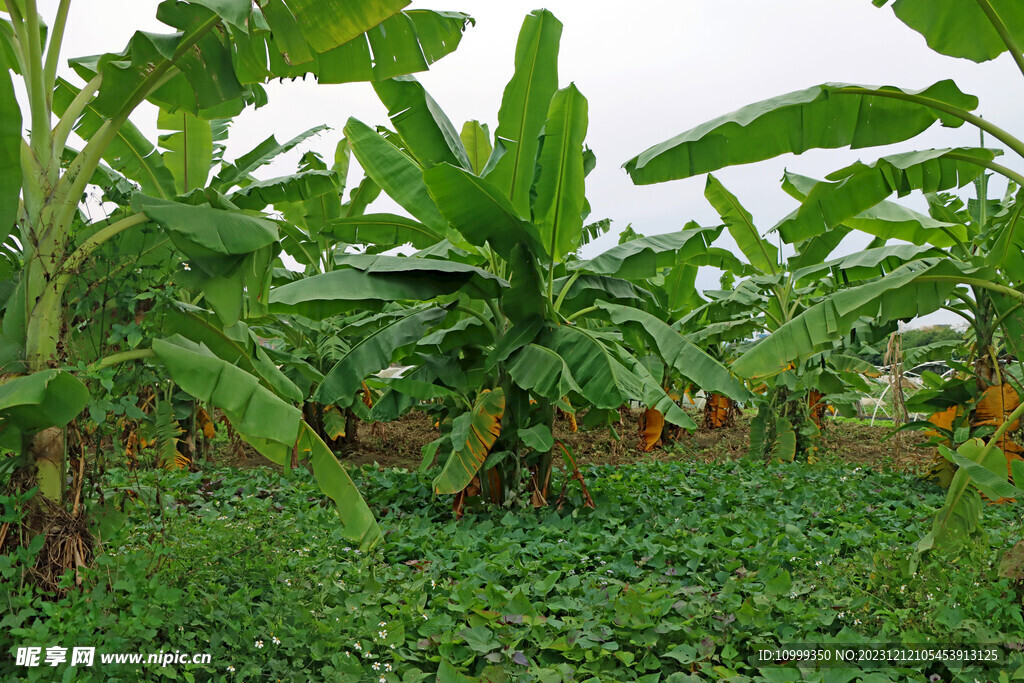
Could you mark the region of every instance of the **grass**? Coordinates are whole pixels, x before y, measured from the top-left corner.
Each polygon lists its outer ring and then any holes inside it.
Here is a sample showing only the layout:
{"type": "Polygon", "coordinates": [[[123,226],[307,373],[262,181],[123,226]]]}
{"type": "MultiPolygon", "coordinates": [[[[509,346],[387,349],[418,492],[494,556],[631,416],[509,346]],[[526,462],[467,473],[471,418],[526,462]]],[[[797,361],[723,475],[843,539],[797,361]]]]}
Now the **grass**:
{"type": "Polygon", "coordinates": [[[731,463],[653,462],[621,467],[590,466],[584,472],[598,509],[573,506],[575,487],[564,510],[471,509],[461,522],[453,521],[447,500],[431,498],[428,478],[398,469],[364,467],[355,474],[386,532],[384,544],[363,554],[340,538],[334,516],[304,470],[289,479],[267,468],[198,473],[111,473],[107,488],[130,487],[142,492],[121,533],[100,557],[84,590],[48,603],[17,587],[18,567],[0,556],[0,574],[9,598],[0,628],[11,636],[10,657],[0,662],[0,676],[47,680],[72,669],[12,667],[17,645],[94,645],[98,652],[210,652],[209,666],[109,665],[75,669],[78,680],[558,681],[800,680],[796,668],[764,667],[754,661],[755,650],[790,643],[996,642],[1009,655],[997,666],[933,664],[902,669],[882,665],[806,672],[809,680],[1000,680],[1000,675],[1024,676],[1022,594],[993,569],[1002,551],[1024,535],[1015,507],[986,508],[987,534],[954,551],[930,556],[915,577],[906,574],[907,549],[923,534],[942,498],[941,490],[902,473],[858,468],[840,461],[770,467],[742,459],[731,463]]]}

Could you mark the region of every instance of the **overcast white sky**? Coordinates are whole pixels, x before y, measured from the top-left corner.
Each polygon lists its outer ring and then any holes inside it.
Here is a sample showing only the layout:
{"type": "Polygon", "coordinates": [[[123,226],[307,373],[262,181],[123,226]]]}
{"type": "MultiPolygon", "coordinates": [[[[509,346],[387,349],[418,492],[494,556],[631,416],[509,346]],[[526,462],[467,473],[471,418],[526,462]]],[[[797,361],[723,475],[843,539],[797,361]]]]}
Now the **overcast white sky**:
{"type": "MultiPolygon", "coordinates": [[[[963,90],[981,98],[980,114],[1015,133],[1024,112],[1024,83],[1008,56],[980,65],[939,55],[929,50],[922,37],[867,0],[635,0],[625,5],[591,0],[551,0],[545,5],[564,23],[559,70],[561,87],[573,81],[590,102],[589,146],[597,153],[598,165],[587,181],[593,219],[613,218],[613,234],[630,223],[644,235],[678,230],[691,218],[708,225],[719,221],[703,197],[703,177],[650,186],[633,186],[620,165],[646,148],[715,117],[755,101],[828,81],[921,88],[952,77],[963,90]]],[[[494,127],[504,85],[512,74],[515,43],[523,17],[541,4],[519,0],[416,0],[410,7],[464,11],[476,19],[457,50],[419,78],[457,126],[476,118],[494,127]]],[[[367,84],[321,86],[302,81],[268,85],[270,105],[242,113],[232,128],[228,159],[244,152],[273,132],[281,142],[312,126],[325,123],[334,129],[306,145],[330,158],[347,117],[354,116],[371,125],[387,123],[386,111],[367,84]]],[[[778,187],[784,167],[816,178],[858,159],[870,160],[893,151],[979,144],[977,130],[967,126],[955,130],[934,128],[912,143],[877,149],[815,151],[717,172],[719,179],[745,203],[764,232],[796,206],[778,187]]],[[[166,30],[154,19],[157,1],[75,0],[65,53],[68,57],[121,49],[134,30],[166,30]]],[[[133,119],[144,131],[155,132],[155,111],[144,111],[133,119]]],[[[585,250],[589,256],[616,243],[610,234],[585,250]]],[[[293,172],[295,154],[273,167],[274,175],[293,172]]],[[[703,288],[717,287],[717,276],[710,272],[701,278],[703,288]]],[[[43,0],[42,10],[52,15],[57,0],[43,0]]],[[[394,211],[394,205],[382,199],[372,209],[394,211]]],[[[843,246],[852,251],[860,245],[853,241],[843,246]]],[[[1024,171],[1014,159],[1007,164],[1024,171]]]]}

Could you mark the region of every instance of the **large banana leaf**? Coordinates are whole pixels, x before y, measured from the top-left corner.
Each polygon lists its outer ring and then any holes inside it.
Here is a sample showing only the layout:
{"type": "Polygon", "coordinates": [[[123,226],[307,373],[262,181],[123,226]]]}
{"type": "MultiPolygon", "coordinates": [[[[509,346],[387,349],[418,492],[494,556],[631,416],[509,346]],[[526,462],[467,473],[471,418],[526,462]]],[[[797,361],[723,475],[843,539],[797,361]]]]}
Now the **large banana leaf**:
{"type": "MultiPolygon", "coordinates": [[[[138,182],[143,192],[151,196],[167,199],[175,197],[175,180],[156,148],[130,121],[126,121],[119,128],[103,154],[104,160],[127,177],[138,182]]],[[[95,136],[107,119],[90,103],[85,108],[82,115],[75,124],[75,132],[87,141],[95,136]]],[[[61,116],[79,92],[78,88],[61,78],[57,78],[53,99],[54,112],[61,116]]]]}
{"type": "Polygon", "coordinates": [[[396,202],[413,216],[436,232],[444,234],[447,224],[428,192],[423,171],[416,162],[389,140],[358,120],[350,117],[344,129],[345,134],[359,163],[368,176],[376,183],[396,202]]]}
{"type": "Polygon", "coordinates": [[[844,284],[861,281],[886,275],[909,261],[929,256],[945,256],[942,251],[929,246],[920,246],[909,244],[895,244],[882,247],[871,248],[819,264],[806,267],[793,271],[792,276],[800,284],[810,284],[831,273],[837,283],[844,284]]]}
{"type": "Polygon", "coordinates": [[[548,255],[553,261],[561,262],[567,254],[574,252],[580,244],[585,196],[583,146],[588,124],[588,102],[573,84],[553,95],[548,113],[540,156],[538,162],[539,167],[533,216],[548,255]]]}
{"type": "Polygon", "coordinates": [[[740,204],[738,199],[730,192],[713,176],[709,174],[706,182],[705,196],[719,214],[740,250],[750,263],[762,273],[775,273],[778,267],[778,249],[762,237],[754,224],[751,214],[740,204]]]}
{"type": "Polygon", "coordinates": [[[722,394],[739,401],[749,400],[751,396],[741,382],[736,379],[728,369],[655,316],[635,308],[601,301],[597,306],[609,314],[612,322],[622,328],[629,327],[646,339],[666,363],[707,391],[722,394]]]}
{"type": "Polygon", "coordinates": [[[343,243],[352,244],[370,244],[380,246],[399,246],[410,243],[415,249],[423,249],[436,244],[442,240],[443,236],[424,224],[409,218],[392,214],[369,214],[348,218],[337,219],[330,222],[320,231],[320,235],[329,236],[343,243]]]}
{"type": "Polygon", "coordinates": [[[75,418],[85,407],[90,398],[88,390],[81,381],[67,372],[51,369],[23,376],[13,377],[0,384],[0,444],[9,449],[17,451],[22,448],[21,436],[35,433],[50,427],[62,427],[75,418]]]}
{"type": "Polygon", "coordinates": [[[636,280],[653,277],[663,268],[673,266],[678,259],[684,260],[706,251],[721,232],[722,227],[703,227],[691,222],[682,231],[638,238],[616,246],[587,261],[574,261],[567,265],[572,270],[583,270],[597,274],[611,275],[628,280],[636,280]]]}
{"type": "Polygon", "coordinates": [[[336,404],[344,408],[356,401],[356,394],[366,377],[388,367],[400,349],[413,345],[423,337],[427,329],[444,318],[448,311],[440,306],[422,309],[411,309],[353,345],[326,375],[314,394],[314,401],[323,404],[336,404]]]}
{"type": "MultiPolygon", "coordinates": [[[[384,255],[348,254],[336,257],[336,265],[354,268],[373,275],[382,276],[392,275],[435,279],[454,278],[461,281],[462,293],[475,298],[497,298],[508,285],[504,280],[483,269],[461,263],[419,258],[384,255]]],[[[425,296],[418,300],[426,300],[425,296]]]]}
{"type": "MultiPolygon", "coordinates": [[[[824,261],[852,228],[883,240],[898,239],[918,245],[928,244],[936,247],[945,248],[967,240],[967,228],[963,224],[941,221],[891,201],[881,201],[870,208],[852,217],[845,219],[842,223],[825,232],[798,243],[798,253],[788,260],[792,270],[824,261]]],[[[819,181],[786,171],[782,189],[802,203],[819,181]]],[[[796,219],[798,209],[783,219],[780,224],[796,219]]]]}
{"type": "Polygon", "coordinates": [[[859,286],[841,290],[805,311],[779,328],[771,335],[757,344],[733,363],[732,368],[738,375],[749,378],[763,377],[782,371],[791,361],[802,361],[830,346],[832,342],[842,338],[863,315],[881,322],[899,319],[907,319],[938,310],[946,301],[959,280],[966,277],[988,278],[992,273],[947,259],[927,258],[909,262],[882,278],[859,286]]]}
{"type": "MultiPolygon", "coordinates": [[[[1004,32],[1019,46],[1024,45],[1024,6],[1016,0],[940,0],[897,0],[892,6],[897,17],[910,27],[924,36],[928,44],[933,50],[949,56],[966,58],[976,62],[981,62],[995,58],[1009,48],[999,33],[1004,32]],[[995,20],[981,8],[986,5],[991,8],[995,20]]],[[[881,7],[887,5],[890,0],[872,0],[874,5],[881,7]]]]}
{"type": "Polygon", "coordinates": [[[237,431],[262,454],[278,464],[287,467],[294,453],[309,454],[314,475],[322,491],[336,502],[345,536],[359,543],[361,547],[369,547],[381,539],[381,533],[372,514],[345,470],[318,436],[302,420],[301,411],[281,399],[261,385],[257,379],[243,370],[216,356],[206,348],[179,337],[173,337],[166,340],[154,340],[153,349],[157,357],[165,366],[172,379],[187,393],[222,410],[237,431]]]}
{"type": "Polygon", "coordinates": [[[157,19],[177,31],[168,35],[137,31],[122,52],[72,60],[71,65],[86,82],[97,73],[102,73],[102,83],[91,105],[105,118],[115,118],[126,106],[130,109],[144,96],[156,105],[171,111],[183,110],[207,118],[233,117],[244,109],[246,99],[254,99],[253,88],[244,86],[238,80],[232,62],[232,49],[228,32],[215,29],[221,22],[221,13],[230,14],[240,11],[244,0],[226,0],[204,7],[197,3],[165,2],[157,7],[157,19]],[[155,90],[150,91],[152,75],[168,74],[155,90]]]}
{"type": "Polygon", "coordinates": [[[644,395],[643,383],[602,341],[586,330],[571,326],[561,326],[551,332],[544,345],[560,356],[581,388],[580,394],[596,409],[617,409],[632,400],[641,400],[644,395]]]}
{"type": "Polygon", "coordinates": [[[167,151],[163,155],[164,162],[174,177],[176,193],[183,196],[196,188],[205,188],[213,157],[213,133],[210,121],[199,118],[185,111],[172,113],[162,109],[158,113],[157,123],[158,129],[173,132],[159,136],[159,145],[167,151]]]}
{"type": "Polygon", "coordinates": [[[22,183],[21,152],[21,113],[13,88],[10,72],[2,51],[0,51],[0,241],[6,238],[11,228],[16,224],[22,183]]]}
{"type": "Polygon", "coordinates": [[[182,303],[177,303],[166,307],[161,320],[164,334],[177,334],[193,342],[202,344],[220,358],[240,367],[260,379],[261,383],[280,397],[292,402],[301,402],[304,394],[268,357],[255,334],[241,321],[226,329],[207,312],[202,309],[182,303]]]}
{"type": "Polygon", "coordinates": [[[894,193],[904,196],[915,190],[932,193],[963,187],[979,176],[986,169],[977,162],[990,162],[996,154],[990,149],[956,148],[904,153],[882,158],[869,165],[858,163],[830,174],[828,178],[831,182],[820,182],[813,187],[796,213],[784,220],[777,226],[786,242],[791,243],[802,241],[842,224],[853,227],[848,220],[875,206],[894,193]]]}
{"type": "Polygon", "coordinates": [[[530,213],[530,195],[539,148],[539,137],[544,127],[552,97],[557,89],[557,62],[562,25],[548,10],[536,10],[525,18],[517,42],[514,74],[504,91],[495,136],[503,145],[505,152],[487,176],[521,216],[528,217],[530,213]]]}
{"type": "Polygon", "coordinates": [[[528,248],[535,256],[545,253],[536,227],[523,219],[509,201],[495,185],[464,170],[447,164],[441,164],[423,172],[423,179],[438,208],[448,221],[471,245],[482,246],[487,243],[506,260],[510,259],[513,248],[518,244],[528,248]]]}
{"type": "Polygon", "coordinates": [[[501,432],[501,421],[505,411],[505,397],[501,388],[490,391],[483,391],[477,399],[472,410],[459,416],[454,421],[451,436],[453,450],[442,470],[433,483],[434,494],[454,494],[464,489],[470,482],[483,465],[487,456],[501,432]]]}
{"type": "Polygon", "coordinates": [[[359,309],[379,307],[381,302],[398,301],[426,301],[436,297],[455,293],[465,287],[467,292],[478,292],[487,297],[497,296],[504,283],[490,274],[471,266],[452,261],[406,257],[371,256],[361,262],[355,262],[359,267],[348,267],[295,281],[275,288],[270,296],[270,307],[272,312],[298,314],[313,319],[321,319],[359,309]],[[391,258],[398,259],[400,263],[389,262],[391,258]]]}
{"type": "Polygon", "coordinates": [[[456,49],[471,18],[464,13],[415,10],[398,12],[345,43],[320,53],[309,46],[286,7],[282,10],[281,0],[271,0],[263,9],[271,32],[245,34],[232,32],[237,47],[236,64],[243,82],[260,82],[270,77],[297,78],[312,73],[321,84],[382,80],[426,70],[430,65],[456,49]]]}
{"type": "Polygon", "coordinates": [[[624,164],[635,184],[649,184],[694,176],[728,166],[764,160],[788,153],[799,154],[811,148],[859,148],[895,143],[914,137],[938,121],[948,126],[960,126],[963,120],[930,107],[930,103],[966,110],[977,108],[978,98],[963,93],[952,81],[946,79],[920,91],[909,91],[890,86],[875,88],[845,84],[824,84],[756,103],[703,124],[649,149],[624,164]]]}
{"type": "Polygon", "coordinates": [[[373,82],[374,90],[388,109],[389,118],[411,153],[424,168],[444,162],[463,167],[468,170],[474,170],[458,132],[446,115],[418,81],[409,75],[396,78],[373,82]]]}
{"type": "Polygon", "coordinates": [[[269,205],[288,203],[303,203],[326,195],[329,202],[338,208],[338,178],[335,172],[330,170],[310,170],[295,174],[251,183],[231,195],[230,200],[240,209],[253,211],[260,210],[269,205]]]}
{"type": "Polygon", "coordinates": [[[584,273],[575,278],[569,277],[556,278],[553,282],[553,292],[556,298],[564,299],[563,311],[574,311],[592,306],[599,299],[624,303],[629,303],[635,306],[645,306],[653,300],[654,296],[651,292],[629,281],[614,277],[584,273]],[[569,291],[564,291],[567,285],[569,291]]]}
{"type": "Polygon", "coordinates": [[[222,257],[244,256],[271,245],[277,240],[278,234],[277,224],[269,220],[235,211],[217,209],[207,205],[196,206],[153,198],[137,193],[132,200],[135,209],[142,212],[151,220],[167,230],[176,246],[184,252],[194,263],[214,276],[224,274],[219,271],[223,263],[222,257]]]}
{"type": "Polygon", "coordinates": [[[579,394],[583,393],[565,362],[555,351],[540,345],[531,343],[524,346],[515,352],[510,358],[507,365],[507,370],[514,383],[536,396],[543,397],[555,403],[572,392],[579,394]]]}

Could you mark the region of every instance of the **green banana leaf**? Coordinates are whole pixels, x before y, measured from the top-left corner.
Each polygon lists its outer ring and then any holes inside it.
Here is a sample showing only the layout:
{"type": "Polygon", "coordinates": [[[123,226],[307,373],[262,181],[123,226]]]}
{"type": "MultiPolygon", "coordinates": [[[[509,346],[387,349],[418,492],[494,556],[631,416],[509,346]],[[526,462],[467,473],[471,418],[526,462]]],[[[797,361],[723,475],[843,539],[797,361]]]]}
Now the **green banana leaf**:
{"type": "Polygon", "coordinates": [[[388,116],[409,150],[421,166],[425,168],[444,162],[463,167],[468,170],[474,170],[459,134],[447,116],[419,82],[413,76],[402,76],[393,79],[376,81],[372,84],[375,91],[388,110],[388,116]]]}
{"type": "Polygon", "coordinates": [[[417,249],[423,249],[435,245],[443,239],[442,235],[422,223],[406,217],[389,214],[369,214],[332,220],[320,230],[320,234],[331,237],[341,242],[351,244],[370,244],[389,247],[410,244],[417,249]]]}
{"type": "Polygon", "coordinates": [[[233,164],[226,164],[211,182],[211,187],[222,192],[226,192],[232,187],[246,181],[254,171],[267,164],[280,155],[290,151],[311,137],[327,129],[326,125],[321,125],[309,129],[282,144],[277,142],[276,137],[272,135],[248,152],[242,155],[233,164]]]}
{"type": "Polygon", "coordinates": [[[565,361],[554,351],[538,344],[530,343],[515,351],[508,360],[506,369],[514,383],[535,396],[542,397],[557,403],[571,392],[583,395],[583,391],[577,383],[565,361]]]}
{"type": "Polygon", "coordinates": [[[848,220],[874,207],[894,193],[904,196],[915,190],[932,193],[963,187],[982,174],[985,169],[978,162],[990,162],[995,156],[994,150],[971,148],[954,148],[903,153],[882,158],[869,165],[858,163],[830,174],[828,178],[831,182],[818,182],[809,192],[800,209],[777,226],[786,242],[793,243],[802,241],[842,224],[853,227],[848,220]]]}
{"type": "Polygon", "coordinates": [[[322,404],[336,404],[342,408],[350,406],[356,399],[356,394],[365,378],[389,366],[403,348],[414,346],[425,334],[428,329],[446,317],[448,310],[439,306],[430,308],[410,309],[353,345],[342,355],[340,359],[325,376],[313,396],[315,401],[322,404]]]}
{"type": "Polygon", "coordinates": [[[679,260],[685,260],[706,251],[722,231],[722,227],[702,227],[691,221],[682,231],[638,238],[616,246],[589,260],[571,262],[566,266],[571,270],[582,270],[599,275],[613,275],[620,278],[633,281],[654,277],[660,269],[672,266],[679,260]]]}
{"type": "Polygon", "coordinates": [[[732,374],[727,368],[655,316],[635,308],[607,302],[598,302],[598,308],[608,313],[613,323],[620,327],[630,327],[644,338],[666,363],[707,391],[723,394],[738,401],[745,401],[751,398],[750,392],[732,374]]]}
{"type": "Polygon", "coordinates": [[[262,8],[271,32],[249,33],[231,32],[237,48],[236,61],[243,82],[261,82],[268,78],[300,78],[312,73],[320,84],[330,84],[382,80],[427,70],[429,66],[457,48],[467,25],[474,21],[467,15],[459,12],[443,12],[428,10],[409,10],[396,13],[344,43],[325,51],[317,51],[308,44],[289,12],[278,0],[272,0],[262,8]]]}
{"type": "Polygon", "coordinates": [[[558,87],[557,62],[562,25],[548,10],[536,10],[525,18],[517,41],[514,75],[505,88],[498,114],[498,125],[494,133],[504,152],[487,175],[502,196],[510,201],[515,212],[524,217],[529,217],[531,205],[530,196],[539,149],[539,138],[545,124],[552,98],[558,87]]]}
{"type": "Polygon", "coordinates": [[[930,246],[919,246],[911,244],[895,244],[882,247],[871,248],[816,265],[794,270],[792,275],[799,285],[812,283],[832,273],[836,283],[856,282],[883,276],[909,261],[930,256],[940,257],[946,255],[942,251],[930,246]]]}
{"type": "Polygon", "coordinates": [[[966,277],[989,278],[990,274],[979,268],[973,268],[948,259],[926,258],[909,262],[882,278],[862,285],[841,290],[808,309],[776,330],[772,335],[758,343],[733,363],[732,368],[736,374],[750,379],[772,375],[782,370],[792,361],[802,361],[823,350],[847,334],[854,324],[863,316],[882,322],[898,319],[907,319],[935,311],[946,301],[959,280],[966,277]]]}
{"type": "Polygon", "coordinates": [[[294,454],[309,454],[314,475],[322,491],[334,501],[340,516],[345,536],[366,549],[381,540],[382,534],[371,512],[344,468],[326,445],[302,419],[300,410],[287,403],[262,386],[256,378],[243,370],[218,357],[201,345],[194,344],[180,337],[154,340],[153,350],[174,381],[187,393],[222,410],[239,434],[263,455],[277,464],[288,467],[294,454]]]}
{"type": "Polygon", "coordinates": [[[82,382],[68,372],[51,369],[22,376],[13,377],[0,384],[0,444],[9,450],[20,451],[22,447],[21,436],[33,434],[50,427],[62,427],[70,422],[84,409],[90,398],[88,390],[82,382]]]}
{"type": "Polygon", "coordinates": [[[496,252],[507,260],[511,259],[512,250],[517,245],[523,245],[536,256],[545,253],[537,228],[519,215],[508,200],[495,185],[464,170],[447,164],[440,164],[425,171],[422,176],[430,195],[449,223],[471,244],[479,247],[488,242],[496,252]]]}
{"type": "Polygon", "coordinates": [[[330,170],[311,170],[287,176],[254,182],[231,194],[230,201],[240,209],[254,211],[261,210],[270,205],[286,203],[300,203],[327,195],[329,201],[338,207],[338,178],[335,172],[330,170]]]}
{"type": "Polygon", "coordinates": [[[588,102],[573,84],[555,93],[551,100],[544,131],[543,142],[538,162],[539,170],[535,187],[536,197],[533,208],[534,220],[550,260],[560,262],[579,247],[582,234],[584,202],[585,198],[583,145],[588,125],[588,102]]]}
{"type": "Polygon", "coordinates": [[[213,158],[213,133],[210,121],[199,118],[185,111],[171,113],[161,108],[158,115],[157,126],[159,130],[173,132],[158,136],[159,145],[166,150],[162,156],[165,164],[174,178],[175,189],[178,195],[184,195],[197,188],[202,188],[206,186],[213,158]]]}
{"type": "Polygon", "coordinates": [[[824,84],[759,102],[708,122],[648,149],[624,165],[635,184],[648,184],[695,176],[729,166],[764,160],[788,153],[799,154],[811,148],[860,148],[901,142],[917,135],[938,121],[952,127],[962,125],[962,119],[927,106],[930,102],[967,111],[977,108],[978,98],[963,93],[951,80],[944,80],[920,91],[903,90],[892,86],[874,88],[847,84],[824,84]]]}
{"type": "MultiPolygon", "coordinates": [[[[1024,44],[1024,6],[1015,0],[986,0],[984,4],[974,0],[896,0],[892,7],[896,16],[908,26],[924,36],[929,46],[934,50],[944,55],[969,59],[975,62],[982,62],[993,59],[1007,50],[1007,45],[1000,34],[1005,33],[1019,46],[1024,44]],[[995,17],[988,15],[982,8],[986,5],[991,8],[995,17]]],[[[890,0],[871,0],[875,6],[882,7],[888,4],[890,0]]]]}
{"type": "Polygon", "coordinates": [[[779,267],[779,249],[763,238],[755,225],[751,214],[740,204],[738,199],[715,177],[709,173],[706,181],[705,196],[719,214],[740,250],[750,263],[762,273],[774,274],[779,267]]]}
{"type": "Polygon", "coordinates": [[[437,233],[444,234],[448,225],[428,192],[423,171],[415,161],[393,143],[362,122],[350,117],[344,129],[345,134],[360,165],[368,176],[390,197],[414,217],[437,233]]]}
{"type": "Polygon", "coordinates": [[[0,241],[4,240],[17,221],[22,182],[21,151],[21,111],[14,92],[12,78],[4,54],[0,50],[0,241]]]}
{"type": "Polygon", "coordinates": [[[460,134],[461,141],[470,161],[470,169],[477,175],[481,175],[493,150],[487,125],[474,120],[465,123],[460,134]]]}

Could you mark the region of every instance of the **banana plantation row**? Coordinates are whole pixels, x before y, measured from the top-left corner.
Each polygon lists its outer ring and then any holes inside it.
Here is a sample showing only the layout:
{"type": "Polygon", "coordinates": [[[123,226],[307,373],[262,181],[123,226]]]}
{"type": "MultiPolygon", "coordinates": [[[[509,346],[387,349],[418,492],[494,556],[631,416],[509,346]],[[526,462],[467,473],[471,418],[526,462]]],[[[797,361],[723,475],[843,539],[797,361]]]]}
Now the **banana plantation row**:
{"type": "MultiPolygon", "coordinates": [[[[440,436],[424,447],[424,461],[442,464],[433,491],[463,499],[469,486],[496,503],[523,489],[540,505],[548,499],[554,461],[575,469],[572,451],[552,435],[556,414],[574,415],[581,429],[617,429],[620,407],[639,401],[646,409],[643,442],[650,449],[667,429],[696,427],[681,398],[704,390],[711,422],[722,422],[739,402],[755,408],[750,453],[767,461],[813,458],[825,405],[848,412],[864,394],[875,368],[856,356],[863,345],[883,345],[901,321],[945,308],[971,323],[971,352],[950,376],[927,375],[911,409],[941,415],[932,427],[953,470],[949,498],[921,552],[950,530],[970,529],[984,495],[1011,498],[1024,477],[1017,441],[1024,319],[1024,229],[1021,225],[1024,141],[974,113],[980,103],[947,79],[922,90],[829,83],[776,97],[715,119],[644,151],[624,165],[634,184],[648,184],[706,175],[705,195],[721,222],[646,237],[626,229],[617,246],[586,260],[578,253],[611,224],[591,214],[585,182],[598,160],[587,144],[588,101],[557,69],[562,24],[548,11],[534,11],[524,20],[494,131],[474,120],[457,127],[413,76],[454,50],[472,20],[462,13],[404,9],[402,0],[362,0],[342,11],[317,0],[201,0],[160,2],[156,12],[169,34],[136,33],[123,51],[69,61],[77,84],[58,75],[69,0],[47,26],[32,0],[0,1],[0,223],[3,227],[0,426],[10,490],[39,491],[25,525],[33,534],[52,530],[55,518],[100,504],[82,500],[85,463],[109,449],[153,444],[163,465],[188,466],[181,443],[212,432],[215,413],[264,457],[287,468],[307,463],[336,507],[346,536],[368,547],[382,532],[335,453],[357,421],[391,421],[415,409],[430,413],[440,436]],[[391,121],[346,121],[333,160],[308,151],[290,176],[266,178],[264,167],[325,127],[281,143],[272,137],[229,162],[226,153],[231,117],[266,102],[265,81],[311,74],[321,83],[371,82],[391,121]],[[818,180],[787,172],[782,187],[800,206],[776,226],[760,226],[712,171],[813,148],[870,147],[909,140],[935,124],[976,127],[997,146],[911,151],[849,166],[818,180]],[[159,107],[159,140],[150,142],[130,120],[144,101],[159,107]],[[833,254],[841,241],[855,231],[872,236],[869,247],[851,256],[833,254]],[[700,266],[724,270],[721,289],[701,292],[694,285],[700,266]],[[107,216],[93,221],[81,197],[99,187],[107,216]],[[892,199],[923,192],[929,213],[916,213],[892,199]],[[382,193],[403,209],[402,215],[370,211],[382,193]],[[989,198],[990,174],[1009,179],[1005,197],[989,198]],[[395,362],[410,367],[400,378],[377,376],[395,362]],[[347,186],[352,157],[366,176],[347,186]],[[740,253],[716,246],[727,232],[740,253]],[[975,198],[965,202],[957,192],[973,183],[975,198]]],[[[1012,2],[902,1],[896,15],[940,53],[984,62],[1008,51],[1024,75],[1024,10],[1012,2]]],[[[951,356],[951,343],[939,342],[904,358],[905,367],[951,356]]],[[[5,549],[23,541],[5,532],[5,549]]]]}

